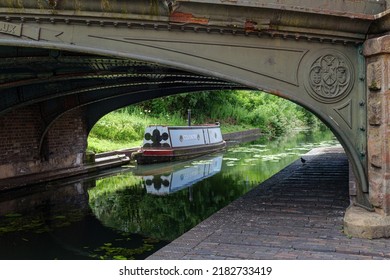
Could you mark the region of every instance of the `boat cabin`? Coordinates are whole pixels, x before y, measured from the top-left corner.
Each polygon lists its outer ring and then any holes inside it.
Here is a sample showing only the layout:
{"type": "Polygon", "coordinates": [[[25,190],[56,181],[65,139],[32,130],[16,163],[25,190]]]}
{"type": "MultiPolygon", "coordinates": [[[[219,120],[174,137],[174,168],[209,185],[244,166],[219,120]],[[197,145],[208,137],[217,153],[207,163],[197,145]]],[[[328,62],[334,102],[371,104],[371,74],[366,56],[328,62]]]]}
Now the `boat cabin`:
{"type": "Polygon", "coordinates": [[[139,150],[133,154],[133,159],[137,160],[137,164],[144,164],[185,159],[199,156],[224,149],[226,147],[226,143],[223,139],[219,124],[213,125],[189,126],[168,126],[156,125],[147,127],[144,136],[143,145],[140,150],[139,150]]]}

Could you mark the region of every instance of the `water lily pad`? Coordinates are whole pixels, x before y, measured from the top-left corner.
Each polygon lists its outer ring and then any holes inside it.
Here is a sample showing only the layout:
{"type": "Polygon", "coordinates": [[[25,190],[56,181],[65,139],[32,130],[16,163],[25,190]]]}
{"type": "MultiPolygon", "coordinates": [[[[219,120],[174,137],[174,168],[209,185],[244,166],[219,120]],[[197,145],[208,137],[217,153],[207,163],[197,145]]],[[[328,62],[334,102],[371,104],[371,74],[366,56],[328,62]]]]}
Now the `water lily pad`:
{"type": "Polygon", "coordinates": [[[119,256],[121,255],[117,256],[113,256],[113,259],[118,260],[126,260],[128,259],[124,256],[119,256]]]}
{"type": "Polygon", "coordinates": [[[275,155],[266,155],[268,156],[264,156],[263,159],[262,157],[263,161],[276,161],[274,160],[279,161],[281,158],[279,156],[275,155]]]}
{"type": "Polygon", "coordinates": [[[3,233],[8,232],[7,228],[5,227],[0,227],[0,233],[3,233]]]}
{"type": "Polygon", "coordinates": [[[65,216],[57,215],[59,216],[54,216],[53,219],[66,219],[66,216],[65,216]]]}
{"type": "Polygon", "coordinates": [[[200,165],[209,164],[213,162],[212,160],[198,160],[200,161],[195,161],[190,164],[194,165],[200,165]]]}
{"type": "Polygon", "coordinates": [[[291,150],[306,151],[310,150],[311,149],[300,147],[295,147],[297,148],[292,148],[291,150]]]}
{"type": "Polygon", "coordinates": [[[223,158],[224,161],[239,161],[239,159],[237,158],[223,158]]]}
{"type": "Polygon", "coordinates": [[[5,217],[9,218],[13,218],[20,217],[23,215],[19,213],[8,213],[10,214],[6,214],[5,217]]]}
{"type": "Polygon", "coordinates": [[[267,147],[267,145],[258,144],[254,144],[250,146],[255,147],[261,147],[259,148],[267,147]]]}

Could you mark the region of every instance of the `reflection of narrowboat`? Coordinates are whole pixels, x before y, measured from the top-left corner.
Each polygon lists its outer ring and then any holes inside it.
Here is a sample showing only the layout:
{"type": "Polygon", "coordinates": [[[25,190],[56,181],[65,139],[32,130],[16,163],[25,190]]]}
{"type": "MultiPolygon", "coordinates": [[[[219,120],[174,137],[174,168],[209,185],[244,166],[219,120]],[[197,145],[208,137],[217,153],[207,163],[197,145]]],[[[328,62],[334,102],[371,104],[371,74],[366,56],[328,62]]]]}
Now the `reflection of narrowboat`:
{"type": "Polygon", "coordinates": [[[164,170],[158,169],[155,172],[138,170],[139,174],[146,173],[143,177],[144,184],[148,193],[156,195],[167,195],[189,187],[207,178],[212,176],[221,171],[222,165],[222,154],[217,156],[204,158],[204,156],[201,161],[195,162],[184,162],[187,163],[179,166],[173,166],[171,172],[160,172],[164,170]]]}
{"type": "Polygon", "coordinates": [[[221,131],[219,125],[203,125],[201,126],[150,126],[146,128],[142,148],[132,154],[132,158],[136,160],[138,164],[145,164],[178,160],[187,159],[218,151],[224,149],[227,143],[223,140],[221,131]]]}

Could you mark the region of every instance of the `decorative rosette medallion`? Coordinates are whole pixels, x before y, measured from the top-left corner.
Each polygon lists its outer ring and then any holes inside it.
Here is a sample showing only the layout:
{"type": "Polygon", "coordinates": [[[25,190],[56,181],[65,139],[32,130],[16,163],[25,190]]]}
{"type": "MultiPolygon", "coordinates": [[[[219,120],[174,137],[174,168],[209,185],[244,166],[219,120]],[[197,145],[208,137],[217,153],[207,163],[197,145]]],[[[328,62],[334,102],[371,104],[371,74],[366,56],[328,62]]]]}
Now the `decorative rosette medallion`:
{"type": "Polygon", "coordinates": [[[349,94],[354,84],[354,75],[353,66],[346,56],[334,50],[322,50],[323,55],[318,55],[314,58],[314,62],[308,67],[307,79],[305,79],[305,86],[308,93],[315,99],[324,103],[334,103],[339,101],[349,94]]]}

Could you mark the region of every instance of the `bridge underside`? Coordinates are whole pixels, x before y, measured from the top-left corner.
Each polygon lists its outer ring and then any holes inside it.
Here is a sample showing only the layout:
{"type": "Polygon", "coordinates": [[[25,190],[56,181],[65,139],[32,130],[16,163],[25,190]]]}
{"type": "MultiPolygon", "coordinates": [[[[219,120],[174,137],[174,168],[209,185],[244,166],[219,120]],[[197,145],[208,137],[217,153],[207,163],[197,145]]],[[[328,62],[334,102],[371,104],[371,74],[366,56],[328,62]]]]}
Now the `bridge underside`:
{"type": "Polygon", "coordinates": [[[385,114],[388,110],[386,80],[388,58],[380,55],[390,52],[387,48],[388,42],[374,46],[369,52],[364,51],[363,45],[367,38],[379,37],[390,30],[390,15],[386,10],[386,1],[321,0],[317,1],[263,1],[171,0],[98,1],[87,0],[83,1],[7,1],[13,4],[0,4],[0,179],[54,169],[82,166],[88,132],[99,118],[112,110],[148,99],[177,93],[221,89],[247,88],[261,90],[285,98],[303,106],[315,114],[330,127],[345,149],[357,180],[357,186],[350,189],[356,197],[356,203],[390,216],[390,187],[388,182],[390,150],[381,135],[387,135],[388,117],[377,118],[378,112],[385,114]],[[367,87],[366,65],[369,64],[369,83],[367,87]],[[379,149],[374,145],[375,140],[383,143],[379,149]],[[373,178],[380,173],[379,181],[373,178]]]}
{"type": "Polygon", "coordinates": [[[93,126],[102,116],[116,109],[145,100],[178,93],[222,89],[235,89],[244,87],[233,83],[155,64],[128,59],[124,59],[53,50],[28,48],[0,47],[0,125],[1,123],[0,140],[2,144],[0,151],[0,179],[50,170],[80,166],[83,165],[88,133],[93,126]]]}

